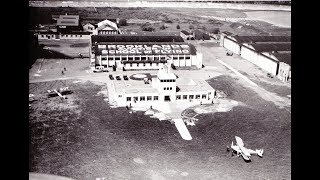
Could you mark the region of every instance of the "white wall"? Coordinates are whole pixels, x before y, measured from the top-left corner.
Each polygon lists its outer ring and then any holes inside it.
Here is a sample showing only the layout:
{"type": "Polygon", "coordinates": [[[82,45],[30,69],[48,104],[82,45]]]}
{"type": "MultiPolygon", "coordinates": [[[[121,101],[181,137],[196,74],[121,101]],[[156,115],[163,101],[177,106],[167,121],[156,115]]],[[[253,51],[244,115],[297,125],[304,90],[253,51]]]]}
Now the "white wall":
{"type": "Polygon", "coordinates": [[[233,41],[229,39],[225,38],[224,37],[224,42],[223,44],[225,48],[231,51],[236,54],[240,54],[240,45],[233,41]]]}
{"type": "Polygon", "coordinates": [[[255,64],[257,64],[258,57],[258,53],[251,49],[245,46],[242,46],[241,51],[241,57],[255,64]]]}
{"type": "Polygon", "coordinates": [[[241,49],[241,57],[247,60],[261,68],[266,71],[274,75],[278,74],[277,73],[278,62],[271,60],[271,58],[264,55],[260,54],[253,50],[247,47],[243,46],[241,49]]]}
{"type": "Polygon", "coordinates": [[[257,64],[259,67],[270,73],[274,75],[277,75],[277,72],[278,62],[276,62],[267,57],[263,55],[259,54],[257,64]]]}

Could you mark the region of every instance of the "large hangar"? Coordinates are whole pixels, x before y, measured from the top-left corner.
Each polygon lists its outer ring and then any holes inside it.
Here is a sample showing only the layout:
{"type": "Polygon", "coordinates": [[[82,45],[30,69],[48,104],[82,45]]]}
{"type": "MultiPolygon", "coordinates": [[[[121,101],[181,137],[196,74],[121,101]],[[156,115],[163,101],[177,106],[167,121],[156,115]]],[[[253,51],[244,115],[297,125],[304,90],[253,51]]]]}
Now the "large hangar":
{"type": "Polygon", "coordinates": [[[220,43],[227,49],[256,65],[269,73],[273,75],[277,75],[281,80],[286,81],[291,78],[291,36],[251,36],[229,35],[231,36],[226,35],[222,40],[224,42],[220,43]]]}
{"type": "Polygon", "coordinates": [[[93,35],[91,39],[92,41],[92,53],[91,60],[93,66],[98,66],[122,68],[126,70],[147,69],[161,69],[165,63],[169,62],[178,67],[189,67],[193,66],[198,68],[202,68],[202,54],[199,53],[193,45],[185,42],[183,40],[180,36],[148,36],[126,35],[103,36],[93,35]]]}
{"type": "Polygon", "coordinates": [[[278,75],[279,63],[279,59],[275,58],[274,54],[278,54],[284,52],[291,52],[291,43],[260,43],[256,44],[252,43],[251,44],[245,43],[243,45],[242,43],[241,53],[241,57],[255,64],[266,71],[274,75],[278,75]],[[273,56],[272,56],[268,54],[273,53],[273,56]]]}

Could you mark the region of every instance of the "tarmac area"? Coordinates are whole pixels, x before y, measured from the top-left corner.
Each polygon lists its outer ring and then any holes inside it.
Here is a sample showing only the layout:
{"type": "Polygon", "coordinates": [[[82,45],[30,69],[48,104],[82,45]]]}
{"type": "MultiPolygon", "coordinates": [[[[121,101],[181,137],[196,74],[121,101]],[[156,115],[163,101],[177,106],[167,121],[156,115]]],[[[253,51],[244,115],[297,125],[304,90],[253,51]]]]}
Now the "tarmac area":
{"type": "Polygon", "coordinates": [[[89,58],[53,59],[38,59],[33,65],[29,72],[30,92],[40,99],[31,103],[29,119],[31,140],[29,156],[30,160],[30,172],[47,173],[64,176],[76,179],[224,179],[291,179],[291,82],[285,83],[276,78],[267,78],[267,73],[237,55],[227,56],[224,48],[217,46],[215,41],[192,41],[198,51],[202,53],[204,68],[197,70],[171,70],[179,77],[204,79],[214,88],[228,95],[223,99],[219,99],[215,104],[207,105],[194,104],[186,105],[169,105],[157,108],[150,114],[150,106],[137,106],[129,110],[112,103],[109,74],[116,76],[140,74],[147,73],[154,74],[158,71],[123,71],[119,69],[103,73],[94,73],[89,71],[89,58]],[[226,150],[226,146],[230,145],[231,141],[235,141],[234,136],[240,136],[249,149],[262,148],[266,151],[263,159],[253,155],[251,163],[245,163],[242,158],[232,157],[226,150]],[[163,116],[172,116],[177,115],[197,119],[195,126],[187,126],[192,137],[190,141],[183,140],[174,125],[169,121],[159,121],[161,112],[163,116]],[[67,86],[75,92],[69,95],[67,100],[63,100],[58,97],[52,98],[45,98],[46,90],[67,86]],[[239,73],[247,78],[243,78],[239,73]]]}

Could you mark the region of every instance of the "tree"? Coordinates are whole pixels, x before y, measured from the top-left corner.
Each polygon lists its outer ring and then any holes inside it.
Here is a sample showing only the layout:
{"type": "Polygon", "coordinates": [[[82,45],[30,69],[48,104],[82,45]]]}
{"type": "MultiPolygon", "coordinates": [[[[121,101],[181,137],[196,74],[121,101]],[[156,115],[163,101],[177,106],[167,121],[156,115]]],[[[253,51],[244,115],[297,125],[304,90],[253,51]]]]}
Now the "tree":
{"type": "Polygon", "coordinates": [[[127,26],[127,20],[125,19],[120,19],[119,21],[119,25],[122,26],[127,26]]]}
{"type": "Polygon", "coordinates": [[[152,31],[152,32],[156,29],[150,24],[152,23],[147,22],[145,23],[142,25],[141,24],[141,29],[144,31],[152,31]]]}
{"type": "Polygon", "coordinates": [[[163,23],[160,27],[161,31],[162,30],[166,29],[166,27],[163,23]]]}
{"type": "Polygon", "coordinates": [[[176,27],[178,29],[180,29],[179,23],[176,27]]]}

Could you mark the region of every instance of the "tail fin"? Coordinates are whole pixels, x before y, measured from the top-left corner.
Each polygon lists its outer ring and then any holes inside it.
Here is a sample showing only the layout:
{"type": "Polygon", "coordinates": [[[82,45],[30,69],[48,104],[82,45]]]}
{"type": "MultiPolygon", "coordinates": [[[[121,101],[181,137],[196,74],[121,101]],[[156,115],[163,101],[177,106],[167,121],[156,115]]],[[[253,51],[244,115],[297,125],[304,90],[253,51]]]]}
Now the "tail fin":
{"type": "Polygon", "coordinates": [[[257,149],[256,151],[258,156],[260,157],[264,156],[263,155],[264,150],[262,149],[257,149]]]}

